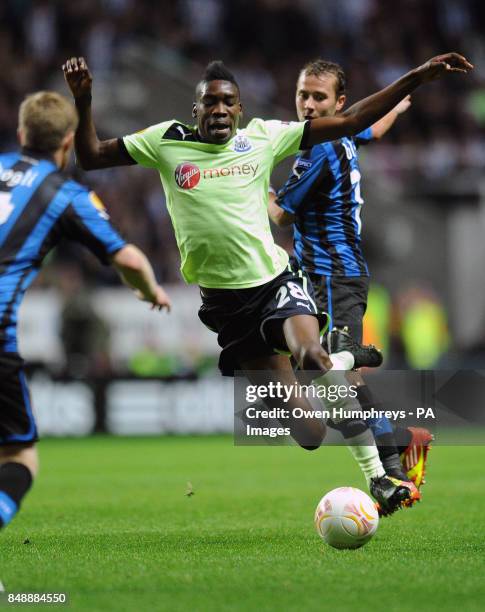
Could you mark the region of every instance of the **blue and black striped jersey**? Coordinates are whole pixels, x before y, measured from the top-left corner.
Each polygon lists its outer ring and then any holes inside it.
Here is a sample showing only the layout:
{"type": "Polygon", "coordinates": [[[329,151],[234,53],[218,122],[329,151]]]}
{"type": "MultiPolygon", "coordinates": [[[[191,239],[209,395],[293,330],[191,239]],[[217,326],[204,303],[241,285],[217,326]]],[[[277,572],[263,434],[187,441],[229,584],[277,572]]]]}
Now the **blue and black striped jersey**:
{"type": "Polygon", "coordinates": [[[26,290],[38,274],[43,258],[63,237],[80,242],[86,246],[104,263],[109,263],[109,257],[124,246],[125,242],[113,228],[103,207],[96,195],[85,187],[70,179],[60,171],[52,160],[37,156],[34,152],[25,150],[21,153],[0,154],[0,352],[17,352],[17,311],[26,290]]]}
{"type": "Polygon", "coordinates": [[[294,235],[294,253],[302,268],[306,271],[327,276],[368,276],[368,268],[363,256],[360,244],[361,221],[360,213],[363,200],[360,193],[360,174],[358,161],[357,146],[369,142],[372,138],[372,131],[370,127],[353,138],[344,138],[331,142],[321,143],[302,153],[296,158],[290,177],[278,194],[277,202],[281,208],[295,216],[294,235]]]}

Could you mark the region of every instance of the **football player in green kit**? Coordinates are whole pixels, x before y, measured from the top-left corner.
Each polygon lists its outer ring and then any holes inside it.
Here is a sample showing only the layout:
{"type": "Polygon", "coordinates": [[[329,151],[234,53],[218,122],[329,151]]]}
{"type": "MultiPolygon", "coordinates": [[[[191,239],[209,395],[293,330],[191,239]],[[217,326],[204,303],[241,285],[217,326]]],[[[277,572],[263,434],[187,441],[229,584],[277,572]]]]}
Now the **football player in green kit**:
{"type": "MultiPolygon", "coordinates": [[[[196,89],[193,107],[194,127],[176,120],[165,121],[129,136],[100,141],[97,136],[91,109],[92,78],[84,58],[71,58],[63,66],[65,78],[74,97],[80,120],[75,139],[77,159],[84,169],[97,169],[138,163],[159,172],[181,257],[181,271],[185,281],[200,285],[202,300],[199,316],[204,324],[217,333],[222,350],[219,365],[223,374],[232,375],[236,369],[246,372],[250,380],[254,371],[267,373],[268,379],[292,385],[296,382],[289,359],[276,351],[289,351],[304,372],[309,371],[315,384],[325,386],[342,383],[344,370],[381,364],[381,354],[373,347],[362,347],[350,340],[341,343],[341,351],[329,356],[320,344],[319,332],[324,323],[315,306],[312,289],[305,275],[289,266],[287,253],[275,244],[271,234],[267,210],[269,180],[272,169],[283,159],[315,144],[360,132],[391,110],[398,102],[422,84],[451,73],[467,73],[473,66],[458,53],[448,53],[434,58],[408,73],[383,90],[355,104],[339,116],[320,118],[310,122],[287,122],[252,119],[245,129],[238,130],[242,109],[239,87],[234,77],[222,62],[211,62],[196,89]]],[[[409,500],[410,492],[403,482],[385,476],[370,429],[369,443],[351,449],[370,484],[370,490],[385,513],[390,513],[409,500]]],[[[309,449],[318,448],[325,435],[325,425],[320,419],[290,420],[291,433],[300,445],[309,449]]]]}

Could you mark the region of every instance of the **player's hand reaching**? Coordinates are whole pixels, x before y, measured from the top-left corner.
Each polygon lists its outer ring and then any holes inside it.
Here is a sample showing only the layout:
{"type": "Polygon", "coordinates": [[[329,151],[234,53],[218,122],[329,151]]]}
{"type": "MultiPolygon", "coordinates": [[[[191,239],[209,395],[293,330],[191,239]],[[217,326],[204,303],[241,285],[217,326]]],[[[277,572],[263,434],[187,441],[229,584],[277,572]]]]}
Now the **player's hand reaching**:
{"type": "Polygon", "coordinates": [[[89,70],[86,62],[83,57],[72,57],[65,62],[62,67],[65,79],[71,91],[74,98],[79,98],[86,95],[91,95],[92,87],[92,76],[89,70]]]}
{"type": "Polygon", "coordinates": [[[134,290],[135,295],[141,300],[152,304],[152,310],[157,309],[160,311],[166,308],[169,313],[171,310],[171,301],[164,289],[158,284],[153,294],[149,295],[146,295],[139,290],[134,290]]]}
{"type": "Polygon", "coordinates": [[[467,73],[473,69],[473,65],[463,56],[455,52],[450,52],[430,59],[428,62],[417,68],[418,73],[421,75],[423,83],[441,78],[448,73],[467,73]]]}

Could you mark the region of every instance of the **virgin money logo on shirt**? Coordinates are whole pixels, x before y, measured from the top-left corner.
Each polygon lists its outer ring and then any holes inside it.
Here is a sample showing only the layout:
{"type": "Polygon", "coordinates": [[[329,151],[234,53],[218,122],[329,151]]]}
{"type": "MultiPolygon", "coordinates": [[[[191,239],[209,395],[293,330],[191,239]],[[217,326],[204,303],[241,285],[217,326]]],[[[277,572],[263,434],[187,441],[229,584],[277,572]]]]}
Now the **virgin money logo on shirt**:
{"type": "Polygon", "coordinates": [[[179,187],[183,189],[191,189],[197,186],[200,180],[200,169],[194,164],[187,162],[183,162],[176,167],[175,172],[175,179],[179,187]]]}
{"type": "Polygon", "coordinates": [[[183,162],[176,167],[175,172],[175,179],[179,187],[186,189],[191,189],[197,186],[201,178],[207,180],[228,177],[237,177],[244,176],[255,177],[259,168],[259,164],[237,164],[230,166],[211,168],[200,170],[198,166],[189,162],[183,162]]]}

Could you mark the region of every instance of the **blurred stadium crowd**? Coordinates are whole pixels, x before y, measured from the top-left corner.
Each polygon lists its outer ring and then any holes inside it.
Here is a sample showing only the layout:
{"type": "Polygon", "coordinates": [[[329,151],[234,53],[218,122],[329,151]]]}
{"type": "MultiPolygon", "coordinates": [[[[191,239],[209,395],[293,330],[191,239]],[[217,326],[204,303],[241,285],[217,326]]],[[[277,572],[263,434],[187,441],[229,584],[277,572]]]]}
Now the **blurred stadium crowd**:
{"type": "MultiPolygon", "coordinates": [[[[85,55],[98,83],[116,70],[118,55],[133,42],[145,40],[159,41],[180,55],[202,66],[211,59],[223,58],[238,78],[243,93],[249,90],[270,119],[276,106],[293,116],[294,84],[299,67],[311,58],[319,56],[341,63],[348,76],[348,102],[355,101],[388,84],[407,70],[442,51],[456,50],[468,56],[477,67],[472,78],[447,79],[419,91],[409,112],[401,118],[388,136],[381,169],[395,180],[438,180],[454,171],[485,166],[485,36],[485,4],[479,0],[401,0],[392,3],[373,0],[219,0],[78,0],[71,3],[53,0],[1,0],[0,9],[0,150],[14,149],[18,105],[26,93],[45,88],[59,78],[60,66],[71,55],[85,55]]],[[[107,205],[117,227],[148,254],[162,283],[180,283],[178,254],[157,175],[138,168],[97,172],[85,174],[73,167],[75,177],[94,186],[107,205]]],[[[74,274],[92,286],[118,284],[110,269],[102,270],[84,251],[63,247],[38,281],[38,286],[68,286],[74,274]]],[[[286,247],[292,248],[288,233],[280,237],[286,247]]]]}
{"type": "MultiPolygon", "coordinates": [[[[1,74],[0,135],[2,146],[11,140],[18,102],[25,92],[45,87],[52,72],[56,72],[67,56],[84,54],[97,75],[113,69],[118,51],[138,37],[157,40],[202,64],[215,57],[223,57],[236,74],[244,91],[251,89],[271,111],[271,103],[292,108],[295,76],[299,67],[310,58],[319,55],[341,63],[347,72],[351,99],[358,99],[387,84],[407,70],[440,51],[455,49],[469,56],[478,65],[475,79],[484,77],[481,59],[484,55],[485,5],[478,0],[402,0],[393,3],[374,0],[241,0],[179,0],[155,2],[148,0],[79,0],[73,3],[50,0],[3,0],[0,6],[0,60],[4,69],[1,74]]],[[[485,103],[476,82],[449,79],[420,94],[407,118],[392,132],[395,143],[429,143],[429,139],[460,140],[475,139],[485,120],[485,103]],[[464,88],[469,90],[470,96],[464,96],[464,88]]]]}
{"type": "MultiPolygon", "coordinates": [[[[458,167],[485,164],[485,149],[482,145],[485,128],[485,73],[479,70],[485,56],[485,5],[478,0],[402,0],[393,3],[374,0],[257,0],[248,3],[244,0],[181,0],[154,2],[147,0],[78,0],[74,3],[51,0],[4,0],[0,5],[0,62],[3,68],[0,74],[0,146],[2,150],[15,146],[15,129],[18,104],[26,93],[46,87],[67,57],[82,54],[86,56],[98,82],[116,66],[117,54],[135,39],[148,38],[160,41],[201,65],[215,57],[222,57],[236,73],[243,93],[250,90],[271,118],[274,103],[293,112],[294,83],[299,67],[311,57],[322,56],[341,63],[347,72],[350,101],[359,99],[384,86],[413,66],[442,50],[456,49],[469,56],[479,67],[473,79],[448,79],[419,92],[410,111],[399,121],[386,140],[400,146],[394,147],[397,164],[416,163],[416,172],[443,175],[458,167]]],[[[163,201],[157,176],[145,173],[111,171],[87,177],[109,204],[115,223],[150,254],[163,281],[179,282],[177,254],[166,215],[159,216],[163,201]],[[139,215],[141,206],[147,215],[139,215]]],[[[108,273],[105,280],[114,278],[108,273]]]]}

